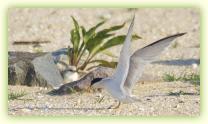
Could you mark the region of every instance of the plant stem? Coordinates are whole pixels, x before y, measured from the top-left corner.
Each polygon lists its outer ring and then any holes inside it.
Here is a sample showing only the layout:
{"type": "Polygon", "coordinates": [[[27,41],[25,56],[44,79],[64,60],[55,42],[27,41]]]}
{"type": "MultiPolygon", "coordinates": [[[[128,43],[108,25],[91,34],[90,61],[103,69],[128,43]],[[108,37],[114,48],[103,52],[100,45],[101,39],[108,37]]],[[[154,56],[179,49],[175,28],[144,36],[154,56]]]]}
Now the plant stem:
{"type": "Polygon", "coordinates": [[[82,66],[81,65],[79,69],[84,70],[89,62],[90,62],[97,53],[94,53],[94,54],[90,56],[91,55],[88,56],[84,64],[82,66]]]}
{"type": "Polygon", "coordinates": [[[84,69],[87,65],[89,61],[90,57],[91,59],[90,55],[91,54],[89,54],[85,62],[79,67],[78,66],[78,70],[81,69],[79,70],[84,70],[84,69]]]}
{"type": "Polygon", "coordinates": [[[84,47],[82,48],[83,50],[81,52],[80,56],[78,56],[78,59],[76,64],[76,67],[79,63],[80,60],[83,55],[86,49],[84,47]],[[83,48],[84,48],[84,49],[83,48]]]}

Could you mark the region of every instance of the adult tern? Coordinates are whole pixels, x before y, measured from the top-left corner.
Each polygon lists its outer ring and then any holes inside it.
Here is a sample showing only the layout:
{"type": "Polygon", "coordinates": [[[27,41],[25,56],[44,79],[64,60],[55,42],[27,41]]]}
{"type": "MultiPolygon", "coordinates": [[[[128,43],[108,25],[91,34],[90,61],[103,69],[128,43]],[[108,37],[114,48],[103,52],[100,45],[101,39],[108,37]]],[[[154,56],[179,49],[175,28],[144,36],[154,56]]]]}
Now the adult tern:
{"type": "Polygon", "coordinates": [[[139,79],[141,76],[144,70],[145,65],[146,65],[156,60],[157,58],[170,44],[175,39],[185,34],[186,33],[180,33],[163,38],[144,47],[138,50],[131,55],[130,53],[131,41],[132,34],[133,30],[135,16],[134,16],[129,27],[122,49],[120,53],[118,64],[114,73],[111,77],[103,78],[96,78],[92,80],[91,85],[92,87],[97,88],[103,88],[107,90],[111,95],[113,97],[117,100],[119,101],[117,106],[114,107],[112,106],[108,108],[117,108],[119,107],[121,102],[124,103],[128,103],[132,102],[139,101],[137,98],[132,95],[132,89],[135,84],[139,79]]]}

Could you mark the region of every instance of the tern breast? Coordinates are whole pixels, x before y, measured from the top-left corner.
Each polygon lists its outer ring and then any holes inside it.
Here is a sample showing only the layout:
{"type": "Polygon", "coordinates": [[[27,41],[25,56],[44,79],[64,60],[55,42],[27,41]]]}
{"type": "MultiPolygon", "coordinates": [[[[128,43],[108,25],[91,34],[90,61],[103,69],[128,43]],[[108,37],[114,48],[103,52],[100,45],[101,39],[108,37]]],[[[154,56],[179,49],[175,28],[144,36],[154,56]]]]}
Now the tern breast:
{"type": "Polygon", "coordinates": [[[106,89],[109,94],[110,92],[110,94],[113,98],[118,100],[122,102],[123,100],[124,98],[125,100],[126,96],[124,89],[121,88],[120,85],[117,84],[120,84],[114,81],[116,80],[112,79],[109,79],[105,80],[104,88],[106,89]]]}

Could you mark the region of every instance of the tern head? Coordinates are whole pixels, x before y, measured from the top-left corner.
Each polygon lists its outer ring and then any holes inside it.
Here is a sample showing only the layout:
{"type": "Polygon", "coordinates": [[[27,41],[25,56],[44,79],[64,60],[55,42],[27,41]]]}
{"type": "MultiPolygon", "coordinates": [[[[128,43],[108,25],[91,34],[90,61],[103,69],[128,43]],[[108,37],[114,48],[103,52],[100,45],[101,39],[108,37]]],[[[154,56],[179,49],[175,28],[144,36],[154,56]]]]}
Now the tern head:
{"type": "Polygon", "coordinates": [[[102,88],[103,85],[102,80],[104,78],[94,78],[91,82],[91,86],[94,88],[102,88]]]}

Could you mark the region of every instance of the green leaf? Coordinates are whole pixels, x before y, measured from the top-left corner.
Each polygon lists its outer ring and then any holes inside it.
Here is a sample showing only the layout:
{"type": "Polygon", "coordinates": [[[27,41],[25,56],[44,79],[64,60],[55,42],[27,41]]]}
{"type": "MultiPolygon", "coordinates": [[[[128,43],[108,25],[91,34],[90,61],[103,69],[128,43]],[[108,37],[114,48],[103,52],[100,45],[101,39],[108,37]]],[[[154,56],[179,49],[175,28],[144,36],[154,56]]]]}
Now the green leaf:
{"type": "Polygon", "coordinates": [[[109,34],[109,32],[110,32],[121,29],[125,24],[124,22],[123,24],[115,26],[113,26],[107,29],[102,30],[95,34],[94,33],[94,37],[92,37],[88,40],[90,41],[86,43],[87,51],[88,49],[89,53],[93,53],[93,51],[97,51],[97,49],[99,49],[101,44],[102,44],[105,39],[110,37],[111,36],[115,35],[113,34],[109,34]]]}
{"type": "Polygon", "coordinates": [[[95,30],[99,27],[105,23],[105,21],[103,21],[99,23],[95,26],[90,29],[85,33],[84,38],[83,38],[85,43],[87,43],[90,38],[95,35],[95,30]]]}
{"type": "Polygon", "coordinates": [[[103,52],[102,50],[102,53],[113,58],[117,58],[119,57],[113,54],[113,53],[108,50],[104,50],[103,52]]]}
{"type": "Polygon", "coordinates": [[[110,38],[108,37],[115,35],[113,34],[109,34],[110,32],[121,29],[125,24],[124,22],[123,24],[115,26],[113,26],[107,29],[102,30],[95,34],[95,35],[91,40],[90,38],[90,42],[94,42],[92,43],[87,44],[90,46],[91,46],[89,50],[90,52],[96,47],[102,44],[102,43],[106,38],[110,38]],[[92,45],[93,43],[93,47],[92,45]]]}
{"type": "Polygon", "coordinates": [[[73,16],[71,16],[73,21],[74,25],[75,28],[71,30],[71,41],[73,45],[74,51],[76,54],[78,51],[78,49],[80,40],[79,27],[78,23],[73,16]]]}
{"type": "MultiPolygon", "coordinates": [[[[91,53],[100,47],[99,45],[101,45],[104,40],[109,37],[115,34],[108,34],[109,32],[121,29],[123,26],[124,28],[125,23],[123,23],[123,24],[110,27],[110,28],[102,30],[97,33],[94,32],[94,36],[92,38],[92,34],[89,38],[88,36],[89,39],[87,39],[88,42],[86,43],[87,49],[90,53],[91,53]]],[[[100,26],[98,25],[103,24],[102,22],[100,23],[96,26],[94,27],[100,26]]],[[[89,32],[92,31],[94,30],[91,30],[96,28],[91,28],[89,32]]]]}
{"type": "Polygon", "coordinates": [[[93,68],[100,66],[104,67],[115,68],[116,67],[118,62],[112,61],[111,62],[104,60],[93,60],[90,62],[88,63],[98,63],[98,65],[94,66],[91,67],[86,70],[91,70],[93,68]]]}
{"type": "Polygon", "coordinates": [[[77,21],[76,20],[72,15],[71,17],[72,19],[76,30],[79,30],[79,26],[77,21]]]}
{"type": "MultiPolygon", "coordinates": [[[[78,58],[78,61],[79,61],[85,51],[85,44],[82,40],[82,42],[79,48],[78,49],[78,56],[77,54],[78,58]]],[[[86,29],[82,26],[81,25],[80,29],[81,27],[82,37],[84,37],[86,33],[86,29]]],[[[78,64],[78,62],[76,63],[78,64]]]]}
{"type": "Polygon", "coordinates": [[[86,45],[86,49],[88,50],[90,54],[94,51],[96,50],[94,49],[97,49],[101,47],[101,43],[107,38],[112,36],[115,34],[100,34],[98,35],[97,35],[93,38],[88,41],[86,45]]]}
{"type": "Polygon", "coordinates": [[[86,33],[86,29],[82,26],[80,27],[82,32],[82,36],[84,37],[86,33]]]}
{"type": "MultiPolygon", "coordinates": [[[[113,38],[109,40],[104,44],[103,45],[100,49],[99,51],[102,51],[112,47],[115,46],[122,44],[123,44],[123,43],[125,39],[126,35],[118,35],[120,36],[113,37],[113,38]]],[[[137,35],[133,35],[132,37],[132,41],[136,40],[142,38],[137,35]]]]}
{"type": "Polygon", "coordinates": [[[138,34],[133,34],[132,37],[132,41],[140,39],[141,39],[143,38],[137,35],[138,34]]]}
{"type": "Polygon", "coordinates": [[[111,47],[122,44],[123,43],[125,39],[125,35],[120,35],[115,37],[114,37],[107,41],[100,49],[100,51],[102,51],[111,47]]]}
{"type": "Polygon", "coordinates": [[[80,28],[78,23],[72,15],[71,17],[73,21],[74,25],[75,28],[71,30],[70,34],[71,32],[71,41],[73,45],[73,59],[72,63],[75,64],[73,63],[78,63],[76,62],[78,57],[78,52],[80,41],[80,36],[79,32],[80,28]]]}
{"type": "Polygon", "coordinates": [[[80,40],[80,37],[79,32],[78,32],[74,29],[72,29],[71,32],[71,41],[73,45],[74,52],[77,52],[80,40]]]}
{"type": "Polygon", "coordinates": [[[99,32],[98,31],[98,35],[100,32],[101,34],[105,33],[105,34],[110,32],[118,30],[124,27],[125,23],[123,23],[123,24],[110,27],[110,28],[102,30],[99,32]]]}

